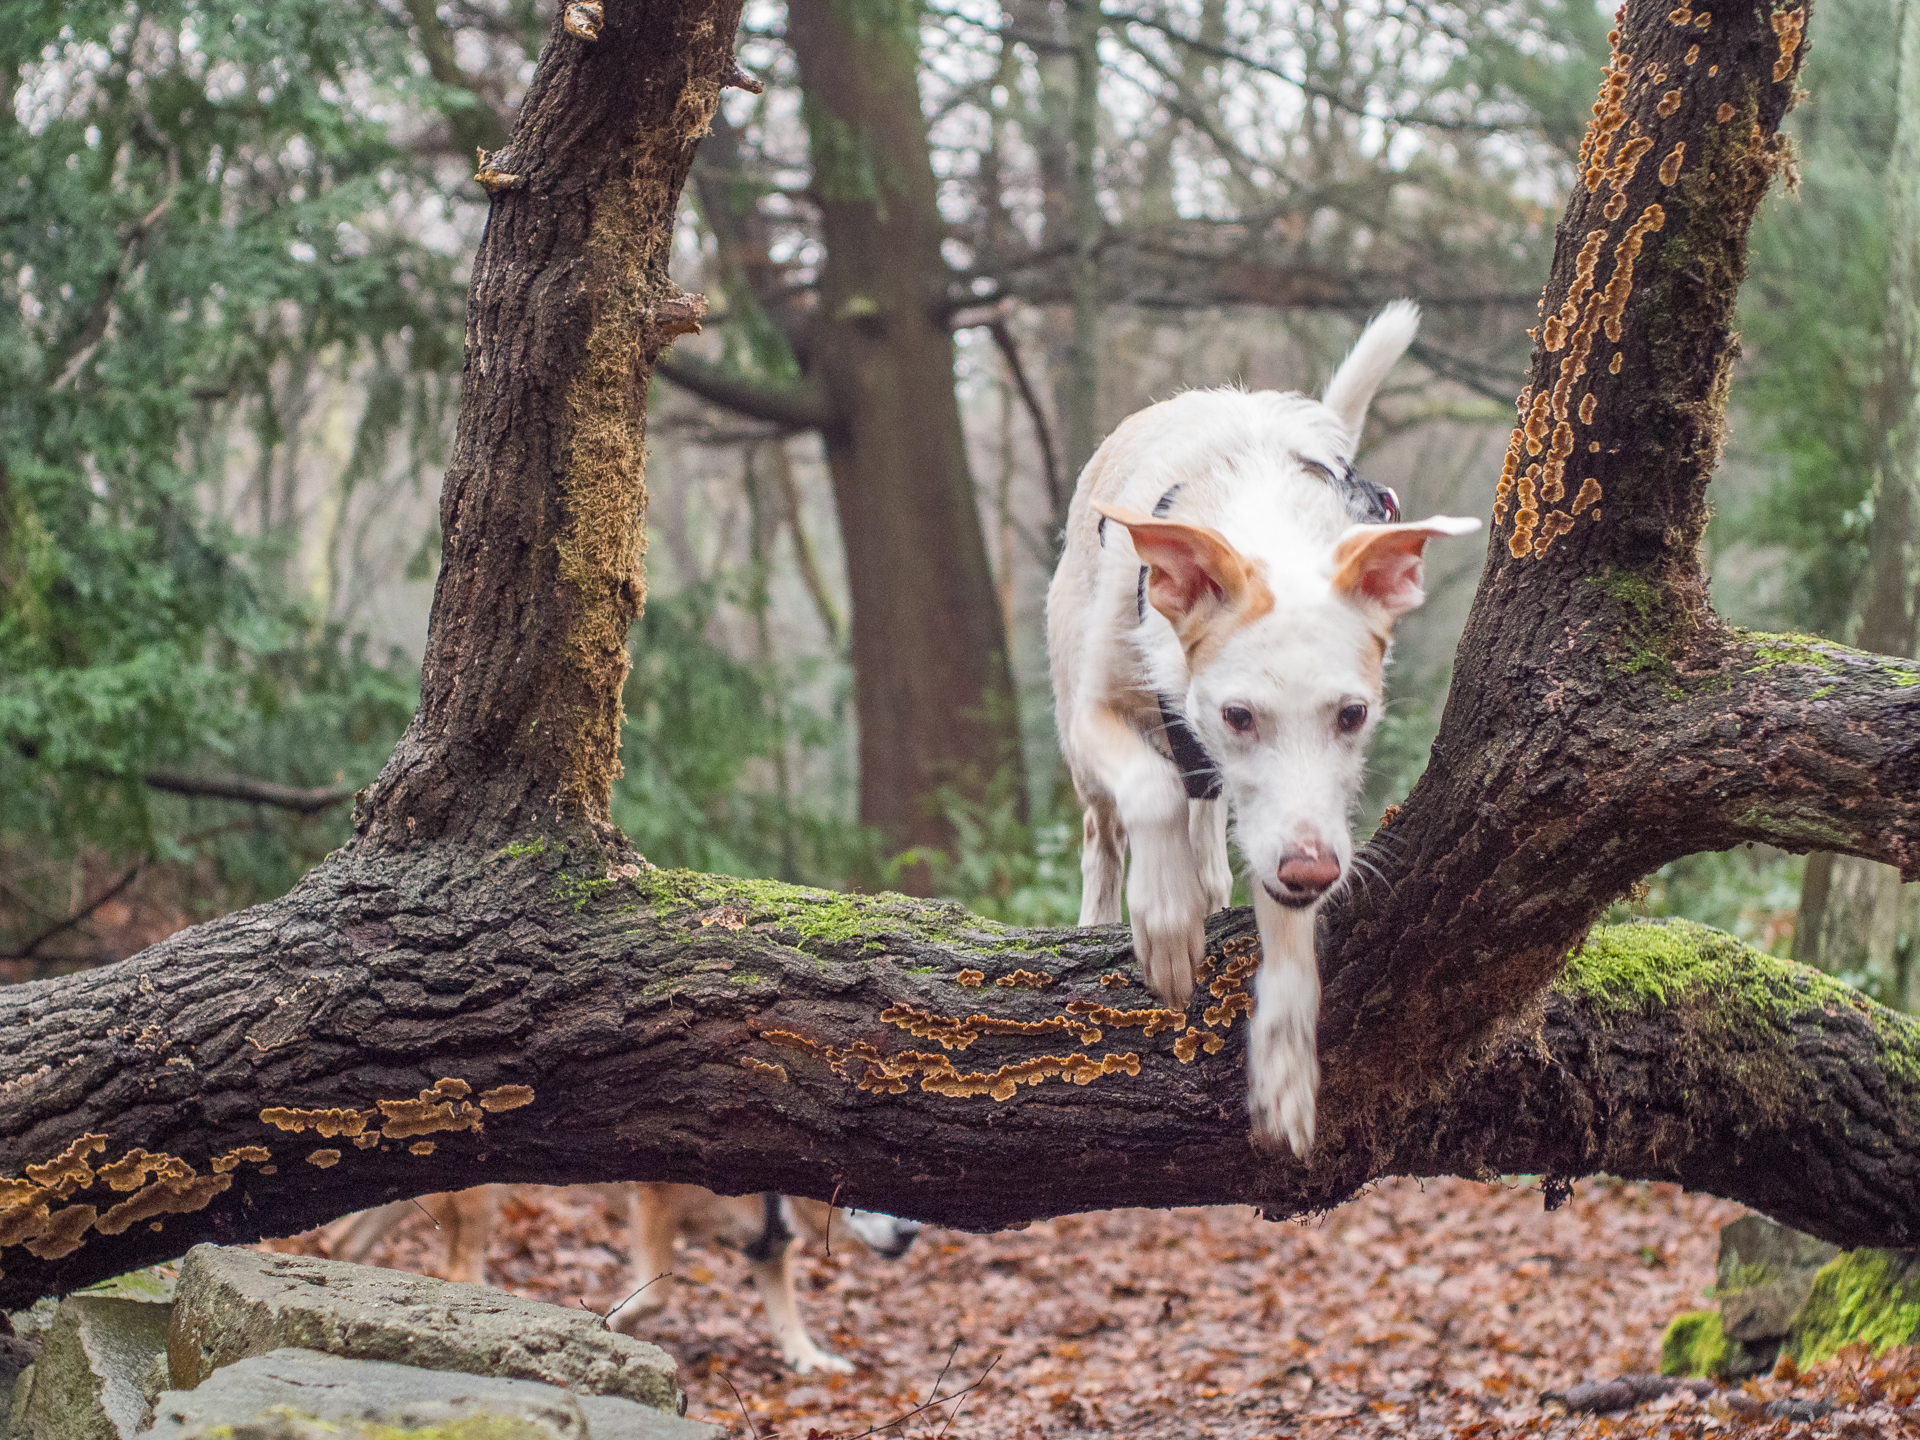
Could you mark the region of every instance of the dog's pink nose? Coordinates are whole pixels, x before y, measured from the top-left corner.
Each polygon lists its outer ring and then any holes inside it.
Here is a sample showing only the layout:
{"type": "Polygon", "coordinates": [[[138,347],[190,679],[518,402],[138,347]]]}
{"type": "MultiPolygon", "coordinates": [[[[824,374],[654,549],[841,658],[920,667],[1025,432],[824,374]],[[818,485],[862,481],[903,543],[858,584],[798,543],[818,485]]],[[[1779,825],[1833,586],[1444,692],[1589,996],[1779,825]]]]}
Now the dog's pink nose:
{"type": "Polygon", "coordinates": [[[1315,892],[1324,891],[1340,878],[1340,864],[1336,857],[1316,853],[1285,856],[1279,867],[1277,876],[1281,884],[1299,890],[1315,892]]]}

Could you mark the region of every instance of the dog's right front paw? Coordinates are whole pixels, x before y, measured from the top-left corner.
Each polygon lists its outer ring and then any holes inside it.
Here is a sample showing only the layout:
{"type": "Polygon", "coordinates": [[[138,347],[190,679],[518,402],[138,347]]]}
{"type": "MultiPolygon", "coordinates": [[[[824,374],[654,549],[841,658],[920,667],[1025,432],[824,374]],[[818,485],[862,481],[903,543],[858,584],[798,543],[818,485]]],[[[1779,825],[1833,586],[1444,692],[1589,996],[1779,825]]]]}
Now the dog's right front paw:
{"type": "Polygon", "coordinates": [[[1170,1005],[1184,1011],[1193,993],[1195,969],[1205,954],[1204,909],[1193,907],[1184,912],[1132,910],[1131,921],[1134,948],[1146,985],[1170,1005]]]}

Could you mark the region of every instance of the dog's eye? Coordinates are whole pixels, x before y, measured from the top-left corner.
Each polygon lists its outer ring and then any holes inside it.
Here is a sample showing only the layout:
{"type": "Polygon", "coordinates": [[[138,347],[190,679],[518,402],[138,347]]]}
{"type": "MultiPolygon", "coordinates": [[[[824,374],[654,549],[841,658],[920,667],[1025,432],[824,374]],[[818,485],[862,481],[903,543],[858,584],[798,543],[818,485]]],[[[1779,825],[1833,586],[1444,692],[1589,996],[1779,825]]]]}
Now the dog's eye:
{"type": "Polygon", "coordinates": [[[1344,734],[1355,733],[1365,722],[1368,715],[1368,707],[1360,702],[1344,706],[1339,712],[1337,719],[1339,730],[1344,734]]]}
{"type": "Polygon", "coordinates": [[[1243,734],[1251,732],[1255,725],[1255,718],[1250,710],[1242,706],[1229,705],[1222,708],[1222,718],[1232,731],[1243,734]]]}

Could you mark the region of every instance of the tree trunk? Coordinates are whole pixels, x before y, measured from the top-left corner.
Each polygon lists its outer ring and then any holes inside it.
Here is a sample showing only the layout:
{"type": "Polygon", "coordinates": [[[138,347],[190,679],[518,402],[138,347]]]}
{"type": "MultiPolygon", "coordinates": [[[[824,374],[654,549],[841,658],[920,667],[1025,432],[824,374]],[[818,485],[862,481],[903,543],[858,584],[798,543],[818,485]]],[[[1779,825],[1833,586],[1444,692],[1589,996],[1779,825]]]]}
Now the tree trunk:
{"type": "Polygon", "coordinates": [[[977,801],[998,770],[1011,769],[1022,797],[1014,690],[954,389],[952,337],[936,314],[947,270],[940,248],[944,237],[917,83],[918,9],[908,4],[847,5],[830,0],[790,0],[787,37],[798,60],[827,254],[821,274],[818,318],[810,333],[811,371],[821,381],[835,416],[824,431],[843,539],[852,605],[851,636],[859,730],[862,822],[880,829],[891,846],[951,849],[955,833],[935,803],[941,786],[977,801]]]}
{"type": "Polygon", "coordinates": [[[633,439],[667,289],[658,270],[684,156],[725,70],[733,12],[685,0],[614,13],[597,43],[555,38],[523,119],[526,188],[502,194],[476,269],[468,392],[421,718],[359,814],[359,836],[279,901],[193,928],[120,965],[0,992],[0,1306],[85,1283],[209,1239],[246,1240],[407,1194],[492,1182],[683,1179],[730,1191],[780,1189],[978,1229],[1104,1205],[1246,1202],[1276,1217],[1332,1206],[1385,1174],[1614,1173],[1712,1189],[1843,1245],[1920,1242],[1920,1026],[1818,975],[1687,923],[1588,929],[1637,876],[1677,855],[1754,840],[1867,855],[1920,877],[1920,666],[1827,645],[1730,631],[1709,610],[1695,554],[1724,405],[1732,302],[1796,74],[1804,10],[1636,8],[1626,17],[1560,241],[1487,562],[1430,770],[1368,856],[1379,877],[1324,916],[1320,1143],[1306,1163],[1247,1140],[1241,1047],[1258,942],[1244,910],[1213,918],[1204,984],[1187,1015],[1162,1010],[1137,984],[1122,928],[1024,932],[902,897],[861,898],[641,869],[603,826],[619,668],[596,639],[630,609],[639,452],[607,437],[633,439]]]}
{"type": "MultiPolygon", "coordinates": [[[[1015,692],[954,389],[952,338],[942,318],[948,269],[940,248],[944,235],[917,82],[918,14],[911,6],[850,7],[827,0],[791,0],[786,35],[798,61],[826,250],[814,308],[798,305],[788,273],[767,263],[769,232],[763,219],[737,209],[728,193],[738,167],[723,161],[701,184],[704,212],[721,239],[721,264],[737,271],[798,352],[805,374],[784,393],[679,359],[665,368],[668,376],[712,402],[795,429],[817,429],[823,434],[846,558],[860,764],[860,817],[894,851],[925,846],[951,853],[958,837],[938,801],[942,786],[973,802],[982,799],[997,772],[1011,770],[1011,794],[1024,801],[1015,692]]],[[[930,872],[915,864],[901,877],[909,888],[924,889],[930,872]]]]}

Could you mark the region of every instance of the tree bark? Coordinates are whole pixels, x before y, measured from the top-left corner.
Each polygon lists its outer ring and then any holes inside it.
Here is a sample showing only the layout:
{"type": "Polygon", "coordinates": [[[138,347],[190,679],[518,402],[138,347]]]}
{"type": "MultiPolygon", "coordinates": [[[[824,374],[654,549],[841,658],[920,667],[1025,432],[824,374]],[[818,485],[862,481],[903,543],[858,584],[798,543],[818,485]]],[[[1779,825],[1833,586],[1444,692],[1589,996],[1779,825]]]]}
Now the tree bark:
{"type": "Polygon", "coordinates": [[[1430,770],[1367,855],[1377,877],[1324,915],[1320,1141],[1308,1162],[1253,1149],[1246,1137],[1241,1041],[1258,946],[1246,911],[1214,917],[1204,986],[1186,1015],[1164,1011],[1137,985],[1122,929],[1018,931],[903,897],[860,898],[645,870],[603,825],[620,665],[596,640],[629,609],[639,407],[668,292],[658,268],[686,149],[724,69],[732,12],[686,0],[613,15],[597,43],[555,38],[528,106],[530,184],[497,207],[475,280],[469,390],[428,657],[428,705],[359,813],[358,837],[279,901],[195,928],[117,966],[0,991],[0,1291],[5,1306],[214,1240],[288,1231],[380,1200],[490,1180],[680,1179],[728,1190],[782,1189],[977,1228],[1104,1205],[1248,1201],[1276,1217],[1326,1207],[1385,1174],[1613,1173],[1706,1187],[1845,1245],[1920,1241],[1920,1027],[1817,974],[1687,924],[1588,931],[1609,900],[1667,858],[1751,839],[1872,856],[1920,876],[1920,666],[1795,637],[1742,635],[1711,614],[1694,552],[1723,411],[1732,301],[1797,65],[1805,9],[1633,10],[1625,20],[1560,243],[1487,563],[1430,770]],[[582,532],[619,539],[598,569],[568,561],[582,532]],[[649,204],[611,218],[596,200],[638,196],[649,204]]]}

